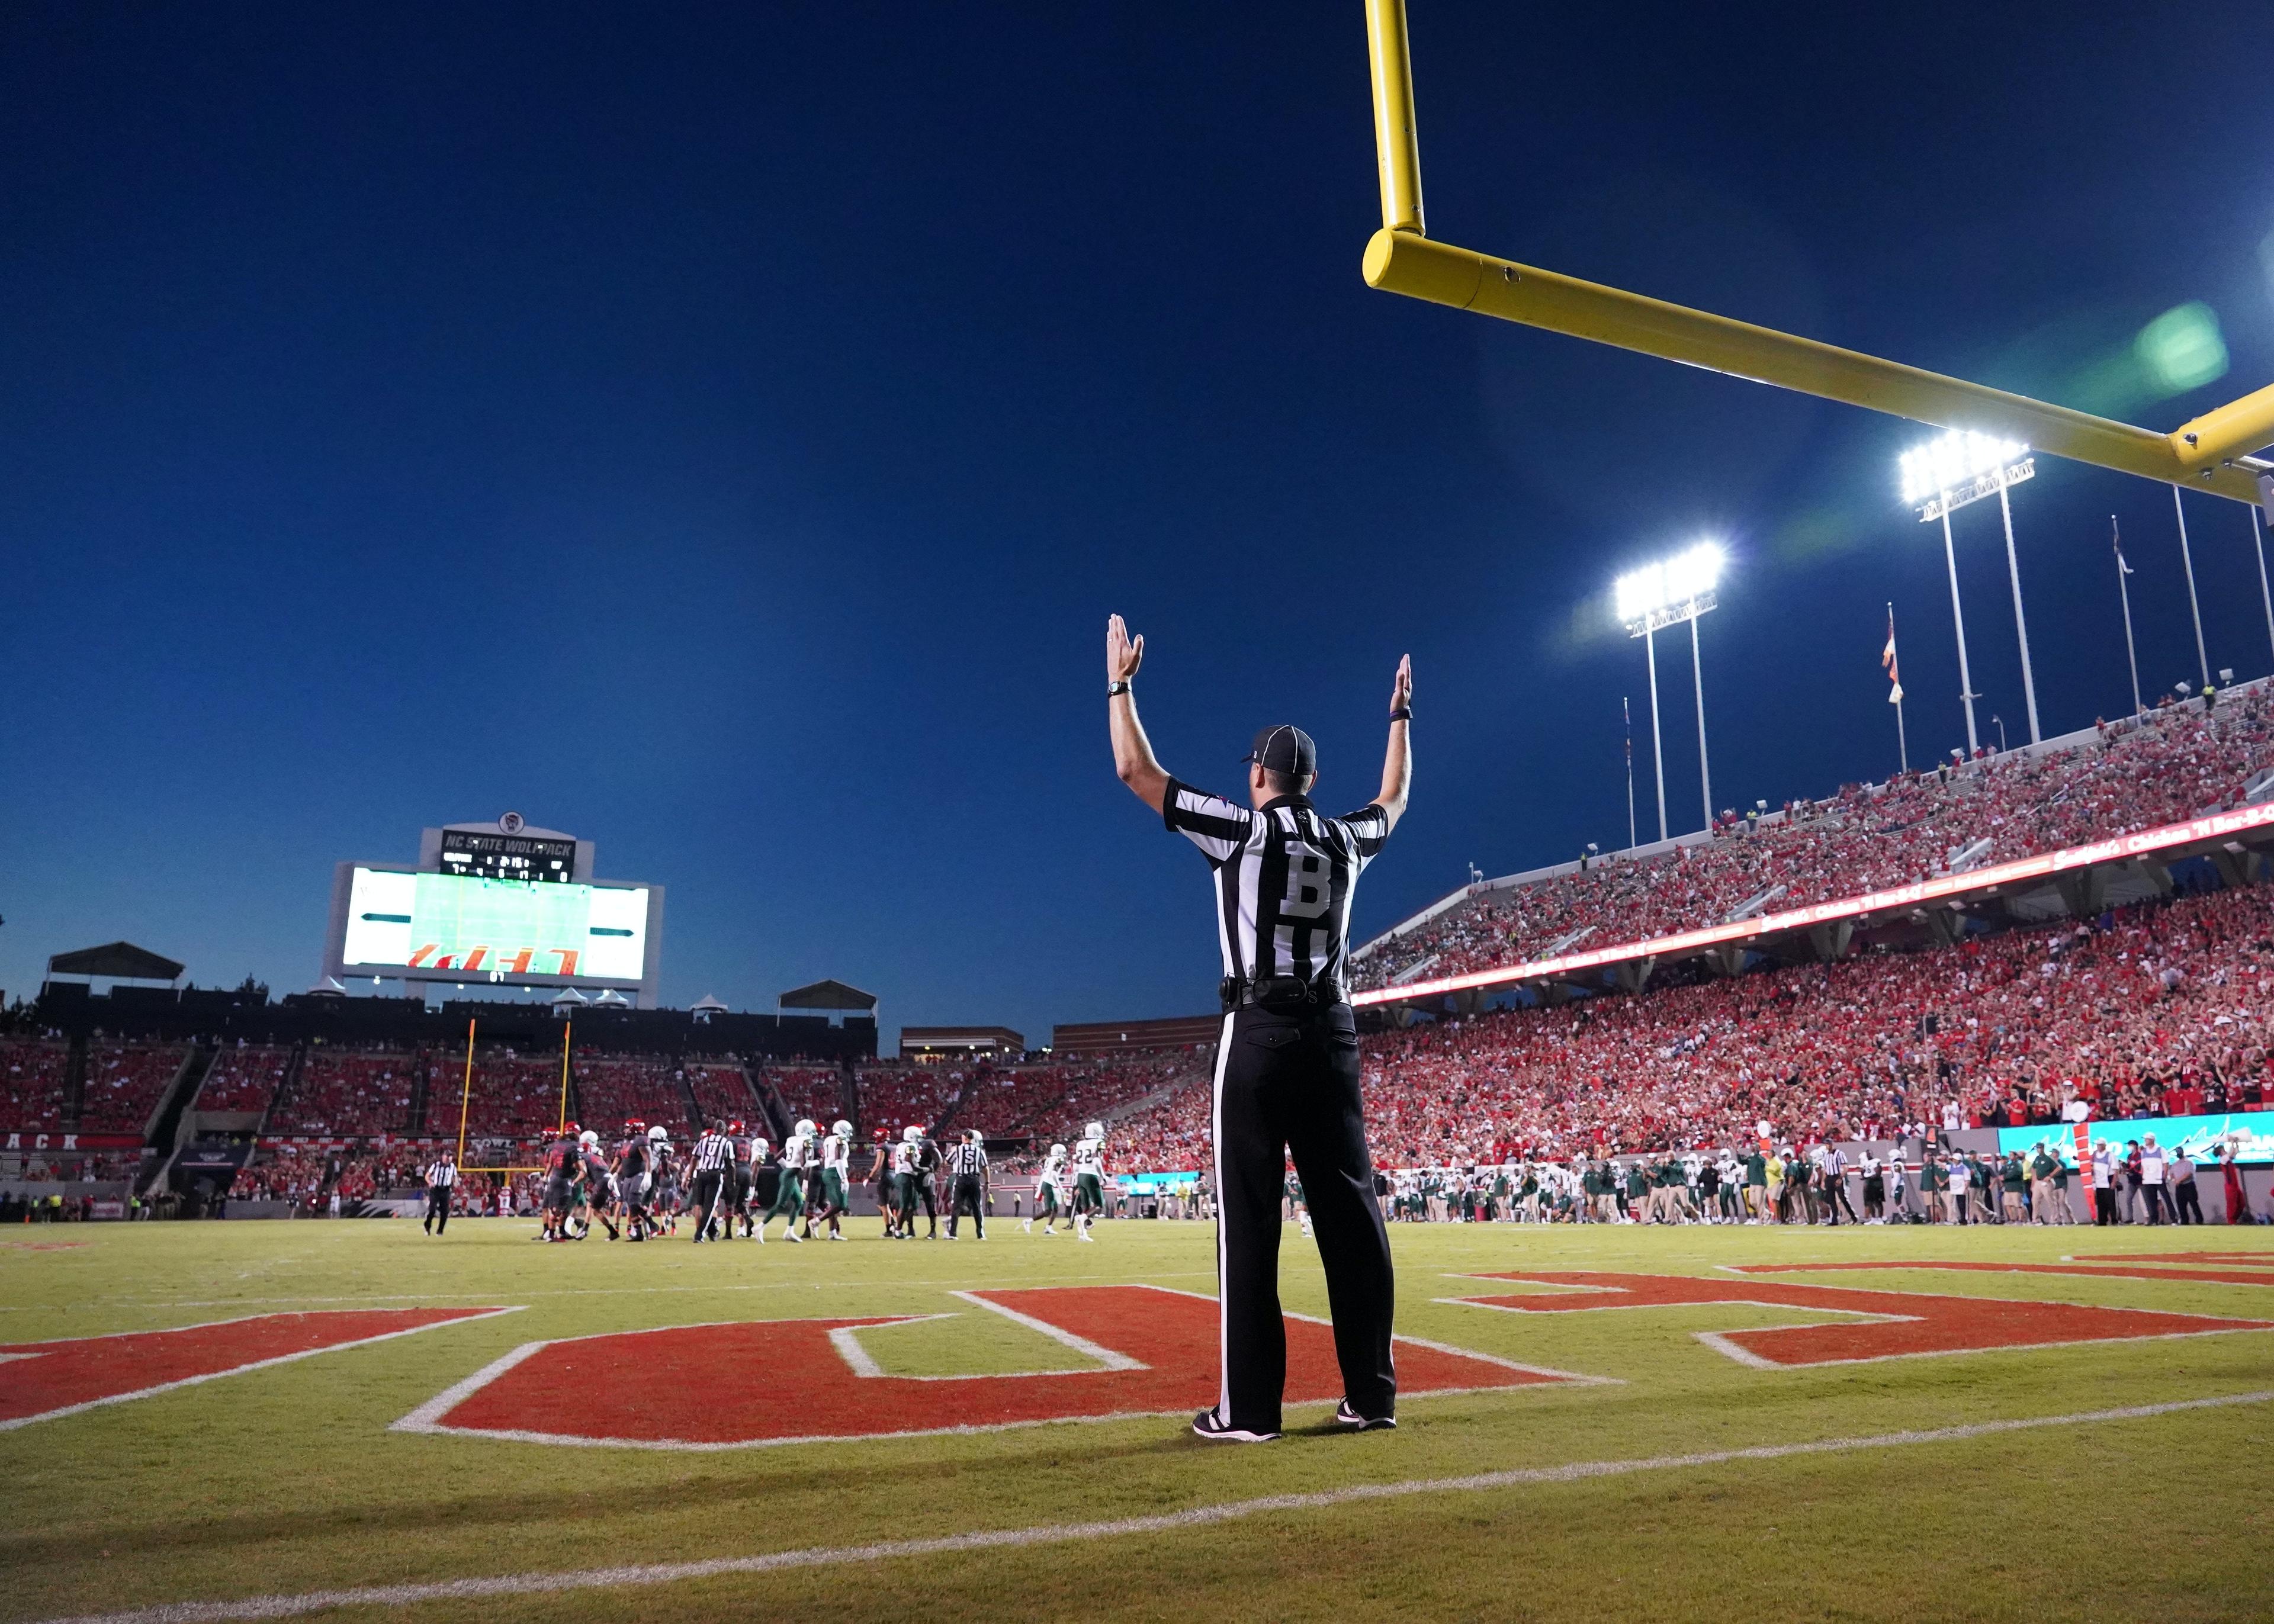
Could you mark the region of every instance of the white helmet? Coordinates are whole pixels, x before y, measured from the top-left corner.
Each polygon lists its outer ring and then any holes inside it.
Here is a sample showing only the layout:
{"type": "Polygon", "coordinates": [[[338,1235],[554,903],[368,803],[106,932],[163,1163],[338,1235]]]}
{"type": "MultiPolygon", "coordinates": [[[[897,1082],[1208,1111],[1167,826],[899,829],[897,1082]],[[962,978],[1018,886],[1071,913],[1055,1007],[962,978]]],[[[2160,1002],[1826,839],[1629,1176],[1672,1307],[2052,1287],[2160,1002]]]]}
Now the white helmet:
{"type": "Polygon", "coordinates": [[[912,1144],[917,1142],[922,1138],[923,1131],[922,1127],[916,1124],[907,1124],[903,1131],[903,1141],[912,1144]]]}
{"type": "Polygon", "coordinates": [[[1085,1130],[1085,1137],[1094,1139],[1102,1139],[1104,1136],[1103,1125],[1100,1123],[1093,1121],[1087,1124],[1085,1130]]]}
{"type": "Polygon", "coordinates": [[[579,1136],[580,1147],[597,1147],[599,1142],[599,1137],[596,1131],[585,1130],[579,1136]]]}
{"type": "Polygon", "coordinates": [[[795,1124],[795,1136],[801,1138],[813,1138],[817,1132],[816,1124],[810,1119],[800,1119],[795,1124]]]}
{"type": "Polygon", "coordinates": [[[763,1159],[769,1152],[770,1148],[769,1141],[763,1138],[756,1138],[751,1142],[752,1155],[754,1160],[763,1159]]]}
{"type": "Polygon", "coordinates": [[[1062,1143],[1053,1143],[1050,1148],[1050,1154],[1054,1156],[1063,1157],[1067,1154],[1065,1146],[1062,1143]]]}
{"type": "Polygon", "coordinates": [[[841,1139],[849,1138],[853,1132],[852,1124],[847,1121],[840,1119],[834,1122],[832,1126],[832,1131],[834,1135],[841,1139]]]}

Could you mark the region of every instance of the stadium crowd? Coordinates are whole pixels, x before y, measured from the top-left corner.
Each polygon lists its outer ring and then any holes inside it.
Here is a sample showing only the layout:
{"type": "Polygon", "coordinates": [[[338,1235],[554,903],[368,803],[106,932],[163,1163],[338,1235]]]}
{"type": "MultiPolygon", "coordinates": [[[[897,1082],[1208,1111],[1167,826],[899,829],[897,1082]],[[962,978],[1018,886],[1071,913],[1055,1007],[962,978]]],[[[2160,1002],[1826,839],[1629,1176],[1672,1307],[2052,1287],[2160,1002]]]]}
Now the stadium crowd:
{"type": "MultiPolygon", "coordinates": [[[[2090,921],[1972,937],[1951,949],[1863,956],[1850,960],[1419,1024],[1363,1041],[1369,1135],[1381,1166],[1421,1167],[1751,1144],[1759,1120],[1796,1143],[1891,1139],[1916,1131],[2056,1122],[2074,1099],[2102,1118],[2261,1109],[2274,1094],[2274,894],[2261,887],[2140,906],[2090,921]]],[[[1199,1081],[1112,1128],[1114,1165],[1167,1169],[1205,1166],[1210,1091],[1199,1081]]]]}
{"type": "Polygon", "coordinates": [[[2010,754],[1893,779],[1882,786],[1850,786],[1822,802],[1796,801],[1768,820],[1725,818],[1712,840],[1645,859],[1602,859],[1532,884],[1482,894],[1402,938],[1379,946],[1356,966],[1356,987],[1382,987],[1423,965],[1431,978],[1721,923],[1739,909],[1772,913],[1921,881],[1947,871],[1961,858],[1968,868],[2161,825],[2238,803],[2248,783],[2274,763],[2274,703],[2264,688],[2210,709],[2176,705],[2099,730],[2096,741],[2041,755],[2010,754]]]}

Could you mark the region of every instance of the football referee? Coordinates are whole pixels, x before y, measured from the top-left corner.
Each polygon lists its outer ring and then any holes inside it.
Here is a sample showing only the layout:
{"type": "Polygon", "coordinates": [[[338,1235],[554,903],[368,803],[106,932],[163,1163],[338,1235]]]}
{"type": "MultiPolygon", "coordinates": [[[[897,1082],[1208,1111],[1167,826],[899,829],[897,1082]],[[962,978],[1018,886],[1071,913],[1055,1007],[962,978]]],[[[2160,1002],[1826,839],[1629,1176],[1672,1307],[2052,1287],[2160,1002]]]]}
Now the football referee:
{"type": "Polygon", "coordinates": [[[440,1235],[446,1232],[452,1200],[453,1189],[459,1175],[453,1151],[446,1148],[424,1171],[427,1191],[427,1210],[421,1228],[430,1234],[440,1235]]]}
{"type": "Polygon", "coordinates": [[[1321,816],[1307,797],[1316,778],[1315,749],[1309,735],[1289,725],[1262,729],[1248,755],[1248,805],[1241,806],[1173,780],[1160,765],[1141,726],[1131,688],[1144,650],[1116,614],[1106,630],[1110,727],[1118,775],[1130,790],[1200,848],[1213,869],[1224,974],[1211,1117],[1219,1271],[1220,1387],[1216,1405],[1195,1417],[1193,1432],[1212,1440],[1264,1441],[1279,1436],[1285,1372],[1284,1327],[1276,1288],[1284,1158],[1291,1153],[1321,1253],[1344,1392],[1335,1422],[1359,1430],[1394,1425],[1396,1383],[1390,1343],[1395,1281],[1365,1139],[1356,1025],[1346,991],[1348,921],[1357,878],[1402,817],[1410,787],[1410,657],[1396,672],[1381,793],[1370,804],[1342,819],[1321,816]]]}

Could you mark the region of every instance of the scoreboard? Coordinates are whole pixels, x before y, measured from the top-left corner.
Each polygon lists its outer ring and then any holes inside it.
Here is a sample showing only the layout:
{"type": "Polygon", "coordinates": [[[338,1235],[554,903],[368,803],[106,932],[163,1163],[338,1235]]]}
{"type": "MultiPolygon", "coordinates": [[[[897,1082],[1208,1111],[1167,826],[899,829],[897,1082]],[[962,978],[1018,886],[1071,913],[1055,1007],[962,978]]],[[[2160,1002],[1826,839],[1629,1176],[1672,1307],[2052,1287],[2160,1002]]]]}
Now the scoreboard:
{"type": "Polygon", "coordinates": [[[460,828],[442,829],[439,854],[441,872],[482,878],[566,883],[575,877],[576,842],[572,838],[492,833],[460,828]]]}
{"type": "Polygon", "coordinates": [[[532,828],[511,811],[493,823],[453,824],[423,831],[417,865],[344,862],[336,864],[325,974],[335,979],[615,989],[636,993],[640,1007],[654,1008],[659,979],[662,887],[594,878],[593,843],[554,830],[532,828]]]}

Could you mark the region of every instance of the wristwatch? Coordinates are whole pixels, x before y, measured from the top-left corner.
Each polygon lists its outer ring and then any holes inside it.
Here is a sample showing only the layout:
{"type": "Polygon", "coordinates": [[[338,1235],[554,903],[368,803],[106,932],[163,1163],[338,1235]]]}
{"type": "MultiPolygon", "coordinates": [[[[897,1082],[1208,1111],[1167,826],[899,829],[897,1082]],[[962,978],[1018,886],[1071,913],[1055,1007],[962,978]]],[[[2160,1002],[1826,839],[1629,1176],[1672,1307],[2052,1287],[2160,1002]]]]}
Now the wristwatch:
{"type": "Polygon", "coordinates": [[[1131,683],[1126,680],[1114,680],[1109,686],[1108,694],[1110,697],[1131,693],[1131,683]]]}

